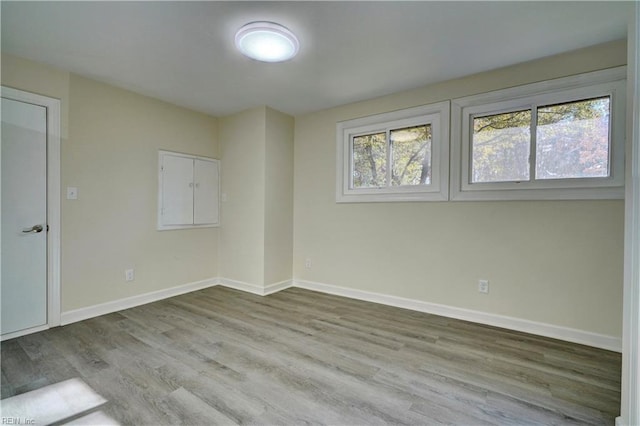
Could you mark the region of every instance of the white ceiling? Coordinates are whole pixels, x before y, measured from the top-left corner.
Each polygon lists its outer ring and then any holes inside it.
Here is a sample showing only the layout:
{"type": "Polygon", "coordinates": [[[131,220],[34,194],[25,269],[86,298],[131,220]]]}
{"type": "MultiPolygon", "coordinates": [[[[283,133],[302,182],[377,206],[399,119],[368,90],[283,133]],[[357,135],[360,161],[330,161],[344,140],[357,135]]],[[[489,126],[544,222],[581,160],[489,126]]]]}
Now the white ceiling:
{"type": "Polygon", "coordinates": [[[140,93],[214,115],[226,115],[261,104],[295,115],[404,90],[625,37],[631,2],[418,2],[243,2],[1,2],[2,51],[48,64],[140,93]],[[233,40],[236,29],[254,20],[267,20],[281,23],[297,34],[301,44],[300,54],[289,62],[277,64],[262,63],[245,58],[235,50],[233,40]]]}

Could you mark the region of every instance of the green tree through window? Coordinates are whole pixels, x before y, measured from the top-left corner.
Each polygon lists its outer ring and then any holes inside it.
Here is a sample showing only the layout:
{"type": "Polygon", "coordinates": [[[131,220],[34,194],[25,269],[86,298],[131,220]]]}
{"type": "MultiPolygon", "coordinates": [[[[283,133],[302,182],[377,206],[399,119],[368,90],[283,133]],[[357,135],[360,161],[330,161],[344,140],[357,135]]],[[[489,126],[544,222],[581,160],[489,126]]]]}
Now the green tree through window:
{"type": "Polygon", "coordinates": [[[473,118],[472,158],[471,183],[522,181],[530,180],[531,127],[535,128],[535,179],[559,179],[601,177],[609,176],[610,143],[609,139],[610,117],[610,97],[597,98],[536,107],[537,122],[532,126],[533,115],[530,109],[473,118]]]}
{"type": "Polygon", "coordinates": [[[391,130],[384,132],[354,136],[352,144],[352,188],[368,188],[394,186],[427,185],[431,183],[432,130],[429,124],[391,130]],[[389,181],[389,166],[391,172],[389,181]]]}

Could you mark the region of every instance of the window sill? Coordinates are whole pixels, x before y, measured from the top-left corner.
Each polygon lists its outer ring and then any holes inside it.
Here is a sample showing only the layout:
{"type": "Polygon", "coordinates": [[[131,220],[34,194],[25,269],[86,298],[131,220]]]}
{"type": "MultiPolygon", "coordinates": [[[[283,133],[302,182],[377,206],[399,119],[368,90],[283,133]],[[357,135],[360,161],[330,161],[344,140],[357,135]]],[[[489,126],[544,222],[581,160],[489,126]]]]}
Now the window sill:
{"type": "Polygon", "coordinates": [[[429,202],[448,201],[448,194],[437,192],[389,192],[387,193],[372,193],[365,194],[359,193],[337,194],[336,199],[336,203],[364,203],[387,202],[429,202]]]}
{"type": "Polygon", "coordinates": [[[504,201],[519,200],[523,201],[546,200],[593,200],[624,199],[624,186],[617,186],[615,187],[583,188],[541,189],[485,190],[452,190],[451,197],[451,201],[504,201]]]}

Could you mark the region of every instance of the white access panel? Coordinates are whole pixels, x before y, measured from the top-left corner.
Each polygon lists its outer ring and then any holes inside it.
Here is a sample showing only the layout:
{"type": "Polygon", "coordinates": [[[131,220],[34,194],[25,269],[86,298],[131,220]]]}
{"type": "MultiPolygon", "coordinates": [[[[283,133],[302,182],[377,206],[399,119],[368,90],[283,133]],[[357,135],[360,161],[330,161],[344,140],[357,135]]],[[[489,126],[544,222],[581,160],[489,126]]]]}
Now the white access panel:
{"type": "Polygon", "coordinates": [[[175,155],[167,154],[163,154],[161,162],[161,174],[162,178],[161,189],[161,198],[162,202],[160,214],[160,226],[185,225],[193,225],[194,200],[193,183],[193,159],[175,155]]]}
{"type": "Polygon", "coordinates": [[[193,220],[195,225],[212,224],[218,224],[219,220],[219,210],[218,206],[219,190],[218,177],[219,173],[217,160],[194,159],[194,215],[193,220]]]}
{"type": "Polygon", "coordinates": [[[219,226],[219,178],[220,160],[188,154],[159,150],[158,222],[157,230],[170,230],[219,226]]]}

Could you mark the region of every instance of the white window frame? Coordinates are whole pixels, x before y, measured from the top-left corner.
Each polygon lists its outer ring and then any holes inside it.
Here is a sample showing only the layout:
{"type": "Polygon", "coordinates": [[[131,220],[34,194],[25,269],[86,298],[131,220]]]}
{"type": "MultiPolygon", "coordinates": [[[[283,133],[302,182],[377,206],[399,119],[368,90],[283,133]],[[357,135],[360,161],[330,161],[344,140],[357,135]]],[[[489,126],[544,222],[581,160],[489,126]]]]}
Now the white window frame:
{"type": "Polygon", "coordinates": [[[451,189],[451,200],[545,200],[568,199],[620,199],[624,197],[625,106],[626,78],[626,66],[530,84],[452,100],[451,189]],[[471,183],[471,153],[473,117],[497,114],[528,109],[534,110],[538,107],[601,97],[610,96],[611,100],[610,126],[609,177],[598,178],[535,179],[535,136],[532,131],[532,141],[530,163],[531,176],[529,181],[515,182],[493,182],[471,183]]]}
{"type": "Polygon", "coordinates": [[[448,201],[449,183],[449,131],[450,101],[445,101],[437,103],[380,114],[344,121],[337,123],[336,141],[337,141],[336,203],[371,202],[415,201],[448,201]],[[351,188],[352,141],[354,137],[381,132],[387,132],[391,130],[422,125],[431,125],[431,183],[423,185],[389,186],[372,188],[351,188]]]}

